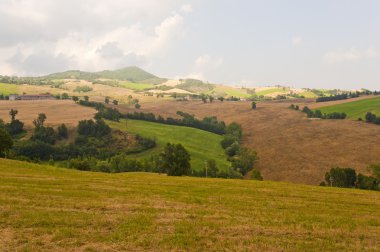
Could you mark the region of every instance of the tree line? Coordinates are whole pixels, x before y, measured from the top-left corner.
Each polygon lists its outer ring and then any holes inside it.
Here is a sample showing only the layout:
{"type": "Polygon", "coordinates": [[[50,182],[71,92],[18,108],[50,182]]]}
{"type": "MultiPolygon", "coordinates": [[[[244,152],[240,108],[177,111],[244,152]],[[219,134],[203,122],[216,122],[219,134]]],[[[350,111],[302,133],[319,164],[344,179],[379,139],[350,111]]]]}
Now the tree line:
{"type": "MultiPolygon", "coordinates": [[[[338,112],[327,113],[323,113],[319,110],[312,110],[306,106],[302,109],[302,112],[306,113],[308,118],[312,118],[329,119],[345,119],[347,116],[347,114],[343,112],[342,113],[338,112]]],[[[297,105],[292,104],[290,107],[290,108],[295,110],[299,110],[299,106],[297,105]]]]}
{"type": "Polygon", "coordinates": [[[339,167],[331,168],[330,171],[325,174],[325,181],[321,182],[320,185],[323,186],[341,187],[348,188],[355,188],[367,190],[380,190],[380,165],[372,165],[367,168],[371,174],[369,177],[361,173],[357,174],[354,168],[341,168],[339,167]]]}
{"type": "Polygon", "coordinates": [[[380,117],[377,117],[376,114],[374,114],[370,112],[368,112],[365,117],[365,119],[367,123],[371,123],[375,124],[380,125],[380,117]]]}

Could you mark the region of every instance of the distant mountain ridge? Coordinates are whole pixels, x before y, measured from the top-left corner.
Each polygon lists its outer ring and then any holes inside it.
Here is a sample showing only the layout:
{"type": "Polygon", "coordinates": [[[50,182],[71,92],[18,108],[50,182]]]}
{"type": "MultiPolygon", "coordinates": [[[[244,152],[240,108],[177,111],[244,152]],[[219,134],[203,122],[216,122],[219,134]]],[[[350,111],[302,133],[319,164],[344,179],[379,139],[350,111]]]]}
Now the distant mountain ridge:
{"type": "Polygon", "coordinates": [[[71,70],[63,72],[55,73],[44,76],[43,77],[51,79],[70,79],[72,78],[89,80],[100,79],[111,79],[129,81],[133,82],[137,82],[148,81],[146,80],[157,82],[161,82],[166,79],[160,78],[140,68],[135,66],[130,66],[132,67],[127,67],[115,70],[107,70],[96,72],[89,72],[77,70],[71,70]]]}

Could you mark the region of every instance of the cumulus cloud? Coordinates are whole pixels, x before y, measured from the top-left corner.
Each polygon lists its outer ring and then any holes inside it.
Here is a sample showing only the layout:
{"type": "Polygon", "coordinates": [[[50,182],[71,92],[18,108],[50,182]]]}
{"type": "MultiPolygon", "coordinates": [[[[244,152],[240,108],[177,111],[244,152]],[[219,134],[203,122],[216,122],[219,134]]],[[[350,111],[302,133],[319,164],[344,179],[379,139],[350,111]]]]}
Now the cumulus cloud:
{"type": "Polygon", "coordinates": [[[75,0],[59,1],[21,0],[16,1],[6,0],[0,2],[0,14],[2,18],[0,25],[0,33],[7,36],[0,36],[0,52],[7,51],[8,53],[0,55],[0,74],[26,74],[35,75],[76,68],[93,71],[131,65],[149,65],[152,58],[163,57],[169,48],[184,36],[184,14],[192,11],[191,5],[183,5],[173,0],[151,1],[116,0],[109,1],[93,0],[73,1],[75,0]]]}
{"type": "Polygon", "coordinates": [[[353,47],[348,49],[344,50],[331,51],[326,53],[323,57],[326,62],[331,63],[349,62],[353,62],[365,59],[375,58],[379,56],[379,52],[375,48],[371,47],[367,49],[361,50],[353,47]]]}
{"type": "Polygon", "coordinates": [[[219,69],[223,64],[224,63],[224,59],[220,57],[213,57],[208,54],[204,54],[197,57],[194,62],[193,72],[187,75],[186,78],[191,78],[203,80],[213,79],[213,78],[217,73],[219,69]]]}

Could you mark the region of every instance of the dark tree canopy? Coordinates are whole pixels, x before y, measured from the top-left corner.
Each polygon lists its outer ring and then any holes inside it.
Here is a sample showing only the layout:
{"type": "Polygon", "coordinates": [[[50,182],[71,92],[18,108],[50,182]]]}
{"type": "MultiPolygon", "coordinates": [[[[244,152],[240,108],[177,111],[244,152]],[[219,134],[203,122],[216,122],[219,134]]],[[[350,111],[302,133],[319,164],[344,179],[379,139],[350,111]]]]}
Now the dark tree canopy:
{"type": "Polygon", "coordinates": [[[172,144],[168,143],[165,148],[161,156],[163,164],[162,164],[166,171],[169,176],[176,176],[189,175],[191,171],[190,159],[190,155],[184,147],[180,144],[172,144]]]}

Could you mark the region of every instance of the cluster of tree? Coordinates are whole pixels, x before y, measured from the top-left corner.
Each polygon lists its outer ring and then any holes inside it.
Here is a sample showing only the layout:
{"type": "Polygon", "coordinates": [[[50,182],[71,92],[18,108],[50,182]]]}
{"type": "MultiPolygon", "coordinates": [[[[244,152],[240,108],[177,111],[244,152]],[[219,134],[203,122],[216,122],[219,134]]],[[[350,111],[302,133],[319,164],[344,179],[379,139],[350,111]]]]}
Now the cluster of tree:
{"type": "Polygon", "coordinates": [[[55,95],[55,98],[59,100],[59,99],[64,100],[66,100],[71,99],[69,95],[67,94],[69,93],[61,93],[63,94],[59,94],[55,95]]]}
{"type": "Polygon", "coordinates": [[[232,123],[226,127],[226,133],[224,136],[223,140],[221,141],[221,145],[228,157],[228,160],[231,161],[231,166],[233,170],[240,173],[244,176],[248,172],[253,169],[255,160],[257,159],[257,153],[252,150],[247,148],[241,147],[240,142],[243,134],[242,129],[240,125],[236,123],[232,123]]]}
{"type": "Polygon", "coordinates": [[[321,186],[343,187],[346,188],[356,188],[368,190],[380,190],[380,165],[371,165],[368,169],[372,172],[372,176],[367,176],[360,173],[358,175],[354,169],[350,168],[340,168],[338,167],[330,169],[330,171],[325,174],[325,181],[321,182],[321,186]]]}
{"type": "Polygon", "coordinates": [[[44,126],[44,123],[47,117],[44,113],[39,113],[38,118],[33,121],[34,126],[35,126],[33,134],[31,138],[32,141],[40,141],[51,145],[55,144],[56,140],[67,139],[68,137],[68,130],[65,124],[61,124],[56,131],[52,127],[48,127],[44,126]]]}
{"type": "Polygon", "coordinates": [[[376,114],[374,114],[370,112],[368,112],[365,117],[366,122],[375,124],[380,125],[380,117],[377,117],[376,114]]]}
{"type": "MultiPolygon", "coordinates": [[[[108,104],[110,103],[110,98],[109,97],[105,97],[105,103],[108,104]]],[[[117,102],[119,101],[114,99],[112,102],[114,105],[118,105],[119,102],[117,102]]]]}
{"type": "Polygon", "coordinates": [[[137,153],[155,147],[156,143],[154,140],[141,137],[137,135],[132,141],[136,143],[131,147],[126,147],[127,141],[114,138],[111,133],[111,129],[102,119],[90,120],[83,120],[78,123],[77,132],[78,134],[74,142],[67,145],[55,145],[56,141],[68,137],[68,131],[66,126],[62,124],[55,131],[53,128],[44,126],[46,118],[45,114],[40,114],[34,122],[35,127],[32,136],[29,140],[16,142],[10,153],[10,158],[32,161],[60,161],[69,160],[73,158],[78,158],[82,159],[86,157],[102,161],[121,153],[137,153]]]}
{"type": "Polygon", "coordinates": [[[345,119],[347,116],[347,114],[343,112],[342,113],[338,112],[328,113],[323,113],[319,110],[315,110],[315,111],[312,110],[306,106],[305,106],[302,111],[302,112],[306,113],[309,118],[313,118],[328,119],[345,119]]]}
{"type": "Polygon", "coordinates": [[[52,80],[40,77],[21,77],[11,76],[13,77],[7,76],[0,76],[0,81],[1,83],[14,84],[20,84],[39,85],[51,85],[55,83],[52,80]]]}
{"type": "Polygon", "coordinates": [[[98,111],[95,117],[98,118],[103,118],[108,120],[117,121],[117,122],[122,118],[122,114],[116,109],[114,108],[110,108],[106,107],[103,103],[98,102],[90,101],[87,99],[83,100],[80,100],[79,103],[80,105],[94,108],[98,111]]]}
{"type": "Polygon", "coordinates": [[[7,95],[5,95],[1,93],[0,96],[0,100],[9,100],[9,96],[7,95]]]}
{"type": "Polygon", "coordinates": [[[77,86],[74,90],[74,92],[83,92],[83,93],[92,91],[93,89],[92,87],[85,85],[83,86],[77,86]]]}
{"type": "Polygon", "coordinates": [[[291,104],[289,107],[289,108],[294,110],[299,111],[299,106],[297,105],[291,104]]]}
{"type": "Polygon", "coordinates": [[[226,131],[226,124],[222,121],[218,121],[215,116],[210,117],[206,117],[201,120],[197,119],[192,115],[178,110],[177,114],[183,118],[177,119],[169,117],[165,119],[161,116],[156,117],[153,113],[147,113],[139,112],[129,113],[124,115],[126,118],[140,120],[155,122],[167,124],[172,125],[184,126],[196,128],[218,134],[223,135],[226,131]]]}
{"type": "Polygon", "coordinates": [[[318,97],[316,100],[316,102],[326,102],[331,101],[342,100],[350,98],[355,98],[360,96],[360,93],[358,92],[353,92],[355,93],[350,92],[350,93],[341,94],[328,96],[318,97]]]}
{"type": "Polygon", "coordinates": [[[82,170],[117,173],[126,172],[147,172],[166,173],[170,176],[176,176],[191,175],[190,155],[184,147],[180,144],[173,144],[167,143],[162,153],[158,155],[152,155],[150,158],[139,161],[140,160],[131,159],[124,153],[118,154],[106,160],[100,160],[93,158],[83,157],[85,158],[76,158],[70,159],[67,163],[67,167],[82,170]]]}
{"type": "Polygon", "coordinates": [[[0,119],[0,128],[2,128],[8,132],[12,137],[14,137],[24,132],[25,132],[24,127],[24,123],[17,119],[16,118],[17,113],[18,115],[18,110],[12,109],[11,109],[9,113],[10,117],[11,115],[11,119],[10,123],[4,123],[4,121],[0,119]]]}

